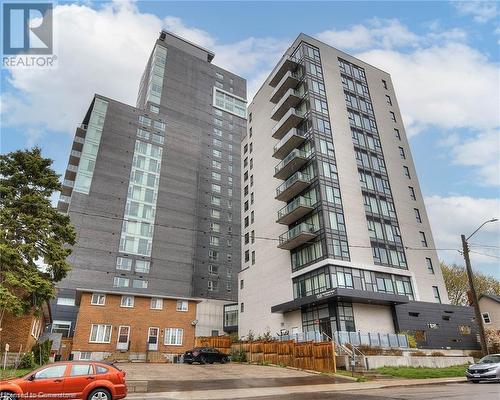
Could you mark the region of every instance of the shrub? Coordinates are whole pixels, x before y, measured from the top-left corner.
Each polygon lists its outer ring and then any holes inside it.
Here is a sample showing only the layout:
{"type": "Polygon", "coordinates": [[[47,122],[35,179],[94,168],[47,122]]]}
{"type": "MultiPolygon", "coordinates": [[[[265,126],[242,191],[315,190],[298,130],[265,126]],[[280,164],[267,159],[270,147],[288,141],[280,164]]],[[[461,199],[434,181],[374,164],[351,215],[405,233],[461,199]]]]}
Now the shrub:
{"type": "Polygon", "coordinates": [[[425,352],[419,351],[414,351],[409,354],[412,356],[426,356],[427,354],[425,352]]]}
{"type": "MultiPolygon", "coordinates": [[[[379,347],[372,346],[366,345],[362,345],[357,347],[364,355],[381,355],[383,354],[383,350],[379,347]]],[[[352,345],[350,348],[352,349],[352,345]]]]}
{"type": "Polygon", "coordinates": [[[483,355],[482,351],[479,350],[469,351],[469,356],[473,357],[475,359],[480,359],[484,356],[483,355]]]}
{"type": "Polygon", "coordinates": [[[445,356],[442,352],[436,351],[435,351],[431,353],[431,356],[434,357],[441,357],[445,356]]]}
{"type": "Polygon", "coordinates": [[[262,341],[263,340],[267,342],[268,342],[273,340],[271,332],[269,327],[268,327],[262,337],[262,341]]]}
{"type": "Polygon", "coordinates": [[[33,353],[31,352],[27,352],[22,355],[19,362],[18,368],[23,369],[33,369],[36,365],[34,359],[33,353]]]}
{"type": "Polygon", "coordinates": [[[500,353],[500,330],[490,329],[486,329],[485,332],[486,340],[488,348],[490,351],[490,353],[500,353]]]}
{"type": "Polygon", "coordinates": [[[414,334],[408,331],[401,331],[403,332],[399,332],[399,334],[403,334],[407,336],[408,344],[410,348],[417,348],[417,342],[414,334]]]}
{"type": "Polygon", "coordinates": [[[52,341],[48,340],[47,340],[43,342],[38,342],[33,346],[32,351],[36,362],[41,365],[48,363],[50,355],[52,345],[52,341]]]}
{"type": "Polygon", "coordinates": [[[403,351],[399,349],[388,349],[383,352],[383,355],[400,356],[404,355],[403,354],[403,351]]]}
{"type": "Polygon", "coordinates": [[[255,335],[253,331],[251,330],[250,329],[247,336],[247,340],[250,341],[254,341],[255,339],[255,335]]]}
{"type": "Polygon", "coordinates": [[[246,352],[242,350],[232,349],[231,352],[230,356],[232,361],[239,362],[245,362],[247,361],[246,352]]]}

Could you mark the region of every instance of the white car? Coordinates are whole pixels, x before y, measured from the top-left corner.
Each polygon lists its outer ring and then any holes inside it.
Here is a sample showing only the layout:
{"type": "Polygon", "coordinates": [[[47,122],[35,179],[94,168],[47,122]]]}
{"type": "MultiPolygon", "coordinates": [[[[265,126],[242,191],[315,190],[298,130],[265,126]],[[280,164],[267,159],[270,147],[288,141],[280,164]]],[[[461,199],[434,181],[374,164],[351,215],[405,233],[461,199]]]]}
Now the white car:
{"type": "Polygon", "coordinates": [[[466,374],[467,380],[472,382],[477,383],[481,381],[495,381],[500,380],[500,354],[491,354],[484,357],[478,361],[478,363],[470,365],[466,370],[466,374]]]}

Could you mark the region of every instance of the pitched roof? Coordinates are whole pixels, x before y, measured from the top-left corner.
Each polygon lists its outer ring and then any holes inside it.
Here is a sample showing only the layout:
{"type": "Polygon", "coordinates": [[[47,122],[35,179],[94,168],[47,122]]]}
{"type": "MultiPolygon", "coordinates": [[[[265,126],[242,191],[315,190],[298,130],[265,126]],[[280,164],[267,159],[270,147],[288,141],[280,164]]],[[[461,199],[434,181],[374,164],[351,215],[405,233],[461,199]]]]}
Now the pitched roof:
{"type": "Polygon", "coordinates": [[[484,298],[482,297],[486,297],[499,303],[500,303],[500,296],[498,295],[488,294],[484,294],[482,295],[481,295],[479,299],[484,298]]]}

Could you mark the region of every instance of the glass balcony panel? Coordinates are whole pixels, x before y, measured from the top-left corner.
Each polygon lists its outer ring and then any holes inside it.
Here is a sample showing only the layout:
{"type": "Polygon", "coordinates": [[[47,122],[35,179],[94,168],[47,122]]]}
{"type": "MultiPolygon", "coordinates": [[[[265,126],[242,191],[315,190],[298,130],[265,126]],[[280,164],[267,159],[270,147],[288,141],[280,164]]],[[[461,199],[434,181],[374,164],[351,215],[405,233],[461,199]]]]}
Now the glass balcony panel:
{"type": "Polygon", "coordinates": [[[293,127],[274,147],[274,152],[273,157],[279,159],[283,159],[287,155],[294,149],[301,145],[306,139],[304,132],[293,127]]]}
{"type": "Polygon", "coordinates": [[[294,108],[290,108],[284,115],[281,119],[273,128],[272,133],[272,137],[276,139],[282,139],[289,130],[296,127],[302,121],[305,116],[305,113],[294,108]]]}
{"type": "Polygon", "coordinates": [[[270,86],[275,87],[280,81],[285,74],[289,71],[293,71],[299,66],[298,62],[288,55],[285,55],[278,64],[272,72],[270,77],[269,84],[270,86]]]}
{"type": "Polygon", "coordinates": [[[300,196],[278,211],[278,215],[277,222],[282,224],[289,225],[301,218],[313,210],[311,199],[300,196]]]}
{"type": "Polygon", "coordinates": [[[289,178],[282,184],[276,189],[276,199],[280,201],[288,201],[307,188],[310,184],[311,178],[307,175],[300,172],[297,172],[289,178]]]}
{"type": "Polygon", "coordinates": [[[308,155],[304,150],[293,149],[275,168],[275,172],[274,177],[276,178],[285,180],[302,167],[307,163],[308,159],[308,155]]]}
{"type": "Polygon", "coordinates": [[[271,95],[270,102],[277,104],[283,96],[286,91],[291,88],[295,88],[299,83],[301,79],[301,75],[299,73],[295,72],[288,71],[277,85],[273,91],[271,95]]]}
{"type": "Polygon", "coordinates": [[[288,110],[293,107],[297,106],[300,102],[305,93],[304,90],[292,89],[288,89],[284,95],[281,99],[273,108],[271,114],[271,118],[274,120],[279,121],[288,110]]]}
{"type": "Polygon", "coordinates": [[[311,224],[303,222],[283,234],[279,238],[279,243],[278,247],[287,250],[291,250],[313,239],[317,235],[315,232],[315,227],[311,224]]]}

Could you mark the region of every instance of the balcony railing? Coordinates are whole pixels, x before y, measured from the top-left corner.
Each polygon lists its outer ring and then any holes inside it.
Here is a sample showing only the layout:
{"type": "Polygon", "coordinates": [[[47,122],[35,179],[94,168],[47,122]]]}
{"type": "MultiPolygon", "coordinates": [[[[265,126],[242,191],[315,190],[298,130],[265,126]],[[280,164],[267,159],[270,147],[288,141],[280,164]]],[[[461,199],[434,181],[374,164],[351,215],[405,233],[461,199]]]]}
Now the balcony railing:
{"type": "Polygon", "coordinates": [[[279,236],[279,243],[278,247],[287,250],[291,250],[311,240],[317,236],[315,227],[311,224],[303,222],[286,232],[279,236]]]}
{"type": "Polygon", "coordinates": [[[63,182],[63,186],[73,188],[74,186],[74,182],[75,184],[74,180],[64,179],[63,182]]]}
{"type": "Polygon", "coordinates": [[[62,193],[59,197],[59,202],[66,203],[70,203],[71,200],[71,196],[62,195],[62,193]]]}
{"type": "Polygon", "coordinates": [[[277,218],[277,222],[282,224],[289,225],[306,215],[313,210],[312,202],[311,199],[300,196],[295,199],[291,202],[278,211],[277,218]]]}
{"type": "Polygon", "coordinates": [[[291,88],[286,91],[284,95],[281,99],[273,108],[271,114],[271,118],[276,121],[280,120],[283,116],[289,109],[298,105],[306,93],[303,89],[301,90],[291,88]]]}
{"type": "Polygon", "coordinates": [[[71,150],[70,155],[75,157],[80,158],[82,154],[82,152],[80,151],[75,150],[71,150]]]}
{"type": "Polygon", "coordinates": [[[306,174],[300,172],[296,172],[282,184],[276,189],[276,199],[280,201],[287,201],[291,199],[304,190],[310,184],[311,178],[306,174]]]}
{"type": "Polygon", "coordinates": [[[84,144],[85,140],[84,138],[77,136],[74,137],[74,142],[82,144],[84,144]]]}
{"type": "Polygon", "coordinates": [[[299,66],[298,62],[289,55],[285,55],[280,61],[271,74],[269,82],[269,86],[275,87],[280,81],[287,71],[293,71],[299,66]]]}
{"type": "Polygon", "coordinates": [[[301,130],[293,128],[274,146],[274,152],[273,157],[280,159],[282,159],[306,140],[305,133],[301,130]]]}
{"type": "Polygon", "coordinates": [[[73,172],[77,172],[78,170],[78,166],[70,164],[68,164],[67,169],[69,171],[73,172]]]}
{"type": "Polygon", "coordinates": [[[289,130],[295,127],[303,120],[306,115],[305,113],[294,108],[290,108],[284,115],[278,123],[273,127],[272,132],[272,137],[276,139],[282,139],[289,130]]]}
{"type": "Polygon", "coordinates": [[[304,150],[294,149],[277,165],[275,167],[275,172],[274,177],[280,179],[286,179],[289,177],[307,163],[308,159],[308,154],[304,150]]]}
{"type": "Polygon", "coordinates": [[[294,72],[288,71],[283,77],[272,92],[270,100],[273,103],[277,103],[281,99],[283,95],[288,89],[297,87],[302,78],[302,74],[296,73],[298,72],[294,72]]]}

